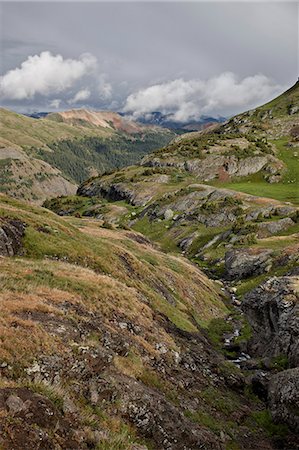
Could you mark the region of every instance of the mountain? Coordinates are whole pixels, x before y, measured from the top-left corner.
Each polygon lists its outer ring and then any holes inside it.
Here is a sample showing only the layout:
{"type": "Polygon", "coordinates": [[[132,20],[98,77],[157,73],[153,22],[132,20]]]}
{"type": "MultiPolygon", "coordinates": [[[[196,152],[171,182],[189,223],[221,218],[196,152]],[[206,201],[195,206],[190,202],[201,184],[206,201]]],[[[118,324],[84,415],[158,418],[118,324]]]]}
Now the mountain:
{"type": "MultiPolygon", "coordinates": [[[[298,449],[299,416],[298,387],[299,373],[299,279],[298,120],[298,84],[273,102],[201,131],[178,136],[162,148],[146,156],[137,164],[81,182],[76,195],[55,197],[40,207],[0,194],[1,336],[0,359],[0,448],[20,450],[24,448],[161,450],[204,449],[211,450],[298,449]]],[[[102,130],[114,137],[117,117],[75,112],[26,122],[23,138],[44,140],[46,132],[89,130],[98,132],[100,120],[102,130]],[[44,126],[33,130],[29,127],[40,122],[44,126]]],[[[15,139],[23,139],[16,126],[15,139]]]]}
{"type": "MultiPolygon", "coordinates": [[[[82,183],[77,192],[77,197],[53,199],[44,205],[60,214],[74,214],[78,217],[93,217],[106,226],[129,229],[141,233],[158,244],[165,253],[182,254],[208,275],[219,282],[224,292],[228,290],[234,311],[220,322],[224,330],[228,326],[228,332],[221,332],[215,340],[219,348],[242,369],[247,385],[263,404],[259,413],[252,413],[256,417],[263,417],[259,423],[274,437],[269,448],[298,448],[298,442],[293,440],[292,433],[299,430],[297,383],[299,367],[298,337],[299,263],[299,168],[298,160],[299,146],[299,82],[279,97],[257,109],[237,115],[223,124],[217,124],[205,130],[176,137],[170,144],[144,157],[139,164],[82,183]],[[284,428],[284,437],[280,436],[278,430],[270,432],[268,427],[278,423],[284,428]]],[[[253,443],[240,443],[237,448],[253,448],[253,443]]],[[[203,423],[202,415],[198,422],[203,423]]]]}
{"type": "Polygon", "coordinates": [[[227,120],[223,117],[216,118],[207,116],[202,116],[199,120],[195,121],[191,121],[179,122],[174,120],[172,114],[164,114],[158,111],[157,111],[146,114],[147,115],[138,119],[139,122],[144,124],[157,125],[166,128],[175,130],[192,131],[197,131],[202,130],[216,123],[222,123],[227,120]]]}
{"type": "Polygon", "coordinates": [[[0,163],[1,191],[10,195],[40,203],[47,198],[57,195],[66,195],[75,193],[77,184],[92,175],[136,162],[143,156],[152,150],[166,144],[173,138],[174,132],[154,126],[147,126],[135,123],[112,112],[102,112],[83,110],[75,110],[49,114],[36,120],[1,108],[0,113],[1,130],[0,145],[0,163]]]}

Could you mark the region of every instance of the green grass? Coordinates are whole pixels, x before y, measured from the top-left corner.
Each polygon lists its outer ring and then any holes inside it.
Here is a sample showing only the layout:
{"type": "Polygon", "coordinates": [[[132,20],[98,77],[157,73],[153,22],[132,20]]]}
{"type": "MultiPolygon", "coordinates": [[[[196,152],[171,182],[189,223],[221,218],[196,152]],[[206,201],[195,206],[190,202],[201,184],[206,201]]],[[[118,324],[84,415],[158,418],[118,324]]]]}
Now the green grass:
{"type": "Polygon", "coordinates": [[[288,428],[286,425],[282,424],[275,424],[272,419],[270,412],[267,410],[263,410],[261,411],[254,412],[253,411],[252,416],[257,425],[265,430],[269,437],[283,438],[284,437],[288,434],[288,428]]]}
{"type": "Polygon", "coordinates": [[[213,186],[226,188],[246,193],[257,196],[272,198],[280,201],[291,202],[299,206],[299,166],[298,157],[294,155],[294,151],[298,153],[298,148],[286,147],[288,140],[286,137],[271,142],[278,148],[278,158],[284,162],[287,168],[287,170],[283,177],[282,182],[270,184],[264,180],[262,172],[256,174],[223,183],[218,181],[212,182],[213,186]]]}
{"type": "Polygon", "coordinates": [[[233,327],[231,323],[226,321],[225,319],[220,318],[211,320],[207,329],[208,335],[211,341],[219,348],[223,347],[222,346],[223,335],[226,333],[229,333],[233,331],[233,327]]]}
{"type": "Polygon", "coordinates": [[[164,251],[178,253],[178,248],[175,242],[169,234],[169,228],[171,221],[164,220],[160,222],[154,221],[149,221],[149,217],[145,216],[133,225],[133,229],[145,235],[150,239],[159,243],[164,251]]]}

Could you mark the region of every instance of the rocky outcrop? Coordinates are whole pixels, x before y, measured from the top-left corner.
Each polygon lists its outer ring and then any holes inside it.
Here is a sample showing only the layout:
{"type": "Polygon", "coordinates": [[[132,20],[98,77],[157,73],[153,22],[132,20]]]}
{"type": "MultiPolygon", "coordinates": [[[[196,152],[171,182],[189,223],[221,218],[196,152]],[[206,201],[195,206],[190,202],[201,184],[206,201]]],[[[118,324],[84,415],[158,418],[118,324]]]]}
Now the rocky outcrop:
{"type": "Polygon", "coordinates": [[[116,183],[110,184],[106,183],[102,183],[97,179],[82,184],[77,191],[77,195],[91,197],[103,197],[113,201],[119,201],[124,200],[131,204],[135,206],[144,206],[150,201],[152,197],[149,193],[139,192],[135,189],[129,187],[124,183],[116,183]]]}
{"type": "Polygon", "coordinates": [[[144,158],[141,164],[147,167],[174,167],[191,173],[197,176],[201,180],[208,181],[217,178],[221,169],[225,171],[228,176],[247,176],[258,172],[264,168],[269,163],[273,164],[273,161],[277,161],[272,155],[258,156],[254,156],[240,159],[233,155],[229,156],[218,154],[212,154],[207,156],[203,159],[189,159],[184,161],[170,157],[166,159],[148,156],[144,158]]]}
{"type": "Polygon", "coordinates": [[[164,449],[181,450],[182,448],[191,449],[198,449],[203,448],[213,450],[223,450],[223,446],[208,429],[193,424],[187,419],[168,401],[152,389],[146,388],[139,383],[128,379],[122,381],[121,389],[122,395],[122,404],[121,413],[130,420],[142,435],[150,439],[154,439],[157,449],[164,449]]]}
{"type": "Polygon", "coordinates": [[[25,231],[25,227],[24,223],[19,220],[5,219],[0,219],[0,256],[12,256],[16,255],[20,253],[22,248],[22,238],[25,231]]]}
{"type": "Polygon", "coordinates": [[[264,238],[280,232],[286,230],[292,226],[296,224],[295,223],[291,218],[287,217],[279,220],[268,222],[266,222],[258,224],[258,230],[257,234],[259,238],[264,238]]]}
{"type": "Polygon", "coordinates": [[[285,276],[283,277],[273,277],[248,293],[245,297],[242,303],[242,308],[252,328],[253,334],[249,344],[251,354],[262,357],[275,357],[281,355],[285,355],[288,359],[290,367],[295,367],[299,365],[299,297],[298,293],[299,287],[299,276],[285,276]]]}
{"type": "Polygon", "coordinates": [[[59,448],[85,450],[89,448],[86,442],[86,437],[84,431],[78,430],[77,425],[70,415],[68,417],[49,399],[26,388],[13,388],[8,387],[0,389],[0,427],[1,431],[0,440],[0,447],[4,449],[9,449],[22,450],[26,448],[31,448],[50,449],[59,448]]]}
{"type": "Polygon", "coordinates": [[[270,379],[268,394],[269,407],[274,421],[280,423],[286,423],[290,428],[296,432],[299,432],[299,368],[293,368],[277,374],[270,379]]]}
{"type": "Polygon", "coordinates": [[[272,251],[267,249],[238,248],[229,250],[225,255],[225,264],[226,274],[228,278],[234,280],[247,278],[251,276],[255,276],[265,272],[269,271],[272,265],[272,251]]]}

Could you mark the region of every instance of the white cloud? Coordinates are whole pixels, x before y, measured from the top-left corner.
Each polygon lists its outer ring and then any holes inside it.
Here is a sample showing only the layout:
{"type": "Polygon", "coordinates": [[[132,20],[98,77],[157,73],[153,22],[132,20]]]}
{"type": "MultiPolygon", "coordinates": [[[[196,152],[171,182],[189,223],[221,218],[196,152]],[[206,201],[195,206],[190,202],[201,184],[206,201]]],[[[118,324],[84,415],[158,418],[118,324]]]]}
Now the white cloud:
{"type": "Polygon", "coordinates": [[[56,99],[52,100],[49,104],[50,107],[53,108],[58,109],[61,103],[61,99],[56,99]]]}
{"type": "Polygon", "coordinates": [[[22,63],[20,68],[16,68],[8,72],[0,78],[0,96],[4,98],[18,100],[27,99],[31,99],[38,94],[47,96],[56,94],[64,91],[69,88],[76,82],[84,76],[93,72],[96,67],[96,58],[92,55],[87,53],[80,56],[79,59],[65,59],[60,55],[52,55],[49,51],[45,51],[38,55],[30,56],[22,63]]]}
{"type": "Polygon", "coordinates": [[[113,91],[112,86],[107,80],[107,74],[105,73],[98,75],[97,79],[96,88],[100,99],[105,100],[107,100],[111,98],[112,94],[113,91]]]}
{"type": "Polygon", "coordinates": [[[179,121],[183,122],[197,119],[203,115],[230,115],[237,112],[245,110],[269,100],[283,90],[283,87],[276,84],[267,77],[261,74],[247,77],[239,81],[237,76],[230,72],[226,72],[218,76],[207,80],[194,79],[186,81],[183,79],[177,79],[172,81],[154,85],[138,91],[130,95],[127,99],[123,111],[132,113],[135,118],[141,117],[153,111],[159,111],[165,114],[171,114],[173,119],[179,121]]]}
{"type": "Polygon", "coordinates": [[[91,93],[88,89],[83,89],[79,91],[78,91],[72,99],[70,100],[69,101],[70,104],[73,104],[87,100],[90,97],[91,93]]]}

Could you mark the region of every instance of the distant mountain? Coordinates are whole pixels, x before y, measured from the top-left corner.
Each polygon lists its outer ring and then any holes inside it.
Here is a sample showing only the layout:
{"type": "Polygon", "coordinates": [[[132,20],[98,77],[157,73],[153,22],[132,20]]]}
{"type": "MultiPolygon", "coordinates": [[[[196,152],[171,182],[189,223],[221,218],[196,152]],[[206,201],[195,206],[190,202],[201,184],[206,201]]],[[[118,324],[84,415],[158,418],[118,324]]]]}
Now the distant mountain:
{"type": "Polygon", "coordinates": [[[34,112],[32,113],[26,113],[22,114],[25,115],[25,116],[37,119],[44,118],[51,113],[47,112],[34,112]]]}
{"type": "Polygon", "coordinates": [[[73,110],[56,113],[34,113],[35,118],[15,113],[5,109],[0,109],[1,134],[0,141],[0,175],[1,191],[15,197],[37,202],[41,202],[49,197],[73,194],[78,183],[89,177],[117,168],[135,163],[148,153],[167,144],[175,136],[174,132],[155,126],[139,124],[114,112],[105,111],[73,110]]]}
{"type": "Polygon", "coordinates": [[[138,122],[145,124],[156,125],[166,128],[175,130],[194,131],[199,131],[204,129],[216,123],[222,123],[226,121],[226,118],[222,117],[214,118],[216,117],[202,116],[198,121],[192,121],[182,122],[176,121],[172,119],[172,114],[164,114],[158,111],[154,111],[146,115],[146,117],[142,117],[138,119],[138,122]]]}

